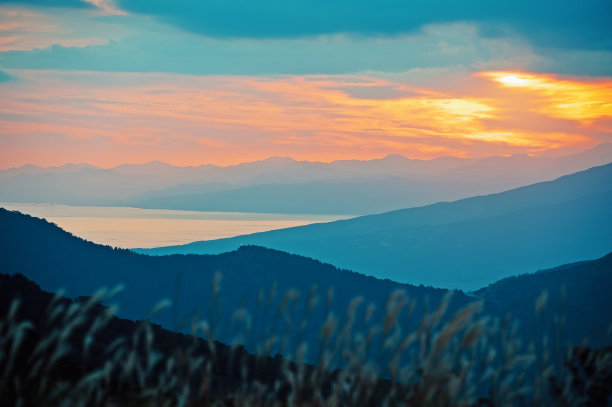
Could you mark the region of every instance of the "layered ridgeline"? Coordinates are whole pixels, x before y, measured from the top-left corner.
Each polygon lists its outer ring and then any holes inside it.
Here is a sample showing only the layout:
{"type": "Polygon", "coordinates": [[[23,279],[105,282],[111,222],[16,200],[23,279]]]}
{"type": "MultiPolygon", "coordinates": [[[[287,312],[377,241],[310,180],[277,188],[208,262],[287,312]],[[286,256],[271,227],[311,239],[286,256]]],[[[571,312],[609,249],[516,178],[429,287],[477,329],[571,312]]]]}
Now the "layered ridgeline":
{"type": "MultiPolygon", "coordinates": [[[[427,311],[431,312],[441,304],[450,291],[383,280],[336,268],[308,258],[259,247],[242,247],[236,251],[217,255],[146,256],[131,251],[93,244],[71,235],[44,220],[0,209],[0,269],[7,274],[21,273],[40,284],[43,289],[53,291],[64,288],[70,296],[90,295],[102,286],[109,287],[122,283],[125,288],[114,298],[120,305],[120,316],[132,319],[140,319],[147,315],[152,305],[165,298],[171,299],[175,305],[159,312],[153,320],[168,328],[184,327],[188,330],[191,317],[205,317],[217,330],[216,336],[227,341],[236,339],[250,349],[272,334],[291,333],[297,342],[301,339],[317,341],[319,330],[331,313],[342,320],[356,296],[364,300],[359,304],[356,321],[362,321],[367,313],[370,321],[381,321],[398,302],[408,301],[407,308],[415,307],[401,323],[416,330],[427,311]],[[247,310],[251,333],[245,336],[234,325],[237,316],[234,312],[241,307],[247,310]],[[215,283],[215,274],[223,272],[220,284],[215,283]],[[387,301],[395,293],[395,301],[387,301]],[[397,298],[397,290],[404,293],[397,298]],[[277,310],[283,308],[283,317],[277,310]]],[[[503,281],[469,295],[458,291],[453,294],[446,313],[450,315],[469,304],[484,298],[484,313],[499,317],[511,314],[523,320],[524,334],[530,336],[535,323],[550,328],[552,335],[554,317],[563,312],[566,318],[563,338],[576,343],[588,336],[595,346],[609,343],[606,331],[611,322],[612,297],[604,290],[612,284],[611,255],[602,259],[503,281]],[[534,306],[543,290],[548,290],[551,305],[546,314],[535,315],[534,306]],[[563,286],[564,300],[559,300],[563,286]],[[529,289],[516,289],[527,284],[529,289]]],[[[361,322],[355,322],[357,330],[361,322]]]]}
{"type": "Polygon", "coordinates": [[[208,165],[189,167],[179,167],[159,162],[136,165],[121,165],[107,170],[84,164],[71,164],[59,167],[43,168],[29,165],[0,171],[0,202],[51,203],[82,205],[108,205],[163,209],[281,213],[338,214],[370,214],[495,192],[553,178],[612,161],[612,144],[602,144],[590,150],[560,158],[532,157],[521,155],[480,159],[445,157],[427,161],[411,159],[398,155],[366,161],[344,160],[329,163],[298,161],[287,158],[274,157],[266,160],[223,167],[208,165]]]}
{"type": "MultiPolygon", "coordinates": [[[[364,215],[452,200],[496,192],[551,179],[612,161],[612,144],[602,144],[590,150],[555,159],[522,155],[476,159],[445,157],[428,161],[408,159],[400,155],[391,155],[384,158],[367,161],[348,160],[325,163],[296,162],[290,159],[277,159],[279,167],[266,173],[260,172],[257,165],[249,165],[252,178],[223,186],[191,183],[142,194],[128,201],[129,205],[144,208],[153,208],[210,211],[266,212],[271,213],[303,213],[357,215],[364,215]]],[[[217,180],[226,180],[220,171],[217,180]]]]}
{"type": "MultiPolygon", "coordinates": [[[[363,296],[365,304],[361,308],[362,314],[370,303],[375,305],[375,315],[384,312],[385,303],[390,294],[398,289],[403,289],[416,304],[415,313],[422,314],[424,310],[438,307],[448,291],[439,289],[413,286],[375,278],[336,268],[312,259],[254,246],[242,247],[235,251],[216,255],[200,255],[150,256],[138,254],[132,251],[94,244],[74,236],[45,220],[0,208],[0,269],[9,273],[20,273],[33,280],[45,290],[54,291],[65,289],[70,296],[89,295],[101,287],[112,287],[121,284],[126,288],[117,294],[116,301],[121,305],[120,316],[132,319],[140,319],[147,315],[153,305],[164,299],[172,300],[173,307],[160,311],[153,320],[169,329],[182,328],[189,330],[191,319],[201,315],[212,321],[222,321],[215,327],[218,337],[230,342],[240,332],[228,324],[234,311],[244,306],[257,322],[252,328],[255,333],[249,339],[258,343],[269,334],[263,331],[272,328],[280,334],[290,328],[274,310],[284,303],[292,312],[290,320],[295,324],[305,318],[312,327],[321,327],[330,311],[340,316],[345,315],[348,304],[356,297],[363,296]],[[306,315],[308,306],[316,296],[317,307],[306,315]],[[223,294],[216,299],[211,299],[211,292],[219,290],[223,294]],[[214,282],[217,275],[222,275],[219,284],[214,282]],[[313,285],[317,286],[315,292],[310,293],[313,285]]],[[[474,300],[463,293],[455,293],[449,308],[455,311],[474,300]]]]}
{"type": "Polygon", "coordinates": [[[367,216],[327,223],[316,224],[211,241],[197,242],[185,245],[142,250],[141,253],[161,255],[178,253],[211,254],[234,250],[243,245],[257,245],[315,258],[334,265],[377,277],[415,284],[473,290],[503,278],[529,271],[602,256],[612,249],[612,163],[549,181],[531,185],[496,194],[367,216]]]}

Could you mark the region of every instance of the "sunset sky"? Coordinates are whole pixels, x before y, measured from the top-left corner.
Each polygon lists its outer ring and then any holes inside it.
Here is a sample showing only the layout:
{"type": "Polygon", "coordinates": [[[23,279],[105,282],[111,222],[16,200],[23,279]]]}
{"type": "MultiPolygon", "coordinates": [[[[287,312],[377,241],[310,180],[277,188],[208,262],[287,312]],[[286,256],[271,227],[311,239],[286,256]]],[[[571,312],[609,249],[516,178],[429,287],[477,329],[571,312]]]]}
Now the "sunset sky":
{"type": "Polygon", "coordinates": [[[515,154],[569,154],[612,140],[612,3],[608,0],[567,1],[463,2],[439,0],[425,2],[344,0],[280,1],[266,0],[146,0],[53,0],[10,2],[0,1],[0,168],[29,164],[60,165],[71,162],[86,162],[103,167],[158,160],[178,165],[217,164],[224,165],[285,155],[301,160],[372,159],[396,152],[411,158],[428,159],[448,155],[466,157],[515,154]]]}

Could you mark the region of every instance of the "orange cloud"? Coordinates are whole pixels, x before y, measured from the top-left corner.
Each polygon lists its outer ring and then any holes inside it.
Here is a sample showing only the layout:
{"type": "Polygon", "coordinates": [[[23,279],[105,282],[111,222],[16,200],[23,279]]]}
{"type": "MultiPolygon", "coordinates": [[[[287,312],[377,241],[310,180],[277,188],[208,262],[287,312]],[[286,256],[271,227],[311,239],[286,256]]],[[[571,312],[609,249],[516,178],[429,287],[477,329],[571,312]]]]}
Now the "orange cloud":
{"type": "Polygon", "coordinates": [[[587,81],[581,80],[560,79],[552,75],[526,73],[520,72],[484,72],[479,75],[491,79],[507,88],[513,88],[527,97],[540,98],[540,104],[536,110],[543,114],[560,118],[577,120],[586,123],[605,117],[612,117],[612,80],[587,81]]]}
{"type": "Polygon", "coordinates": [[[31,162],[47,153],[49,160],[45,164],[58,164],[69,161],[85,161],[104,166],[111,166],[125,161],[140,162],[156,159],[184,165],[206,163],[227,164],[279,155],[291,156],[298,159],[327,161],[348,158],[367,159],[393,153],[424,159],[445,155],[476,156],[522,152],[536,154],[555,149],[584,149],[602,141],[602,134],[610,134],[610,80],[588,81],[561,79],[548,75],[512,72],[485,72],[477,74],[470,88],[451,91],[367,76],[316,76],[234,77],[160,74],[32,71],[15,71],[22,81],[4,84],[0,112],[0,146],[7,152],[2,163],[7,166],[31,162]],[[34,155],[37,146],[31,141],[49,139],[54,134],[54,144],[46,144],[34,155]],[[20,154],[10,154],[11,147],[20,154]]]}

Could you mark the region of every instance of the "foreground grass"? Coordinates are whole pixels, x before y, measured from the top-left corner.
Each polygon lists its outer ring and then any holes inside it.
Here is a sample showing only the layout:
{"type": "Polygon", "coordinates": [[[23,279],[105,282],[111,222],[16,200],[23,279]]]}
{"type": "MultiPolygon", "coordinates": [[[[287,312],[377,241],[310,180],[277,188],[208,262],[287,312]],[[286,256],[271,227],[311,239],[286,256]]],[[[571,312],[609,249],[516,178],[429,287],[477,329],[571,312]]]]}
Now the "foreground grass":
{"type": "MultiPolygon", "coordinates": [[[[316,345],[304,331],[305,321],[293,321],[290,307],[298,292],[288,292],[275,304],[262,295],[261,308],[275,307],[268,311],[276,317],[266,336],[252,344],[253,354],[238,345],[228,346],[214,340],[220,322],[233,326],[239,343],[253,342],[252,325],[261,322],[246,309],[236,309],[231,321],[191,320],[192,336],[170,332],[146,321],[137,323],[114,317],[116,308],[99,305],[112,297],[113,291],[101,290],[93,296],[74,301],[44,292],[22,276],[3,276],[0,286],[0,405],[31,406],[553,406],[601,406],[610,404],[612,391],[612,348],[593,350],[584,346],[564,347],[544,332],[539,343],[523,343],[512,320],[492,320],[480,314],[482,304],[475,302],[453,315],[446,315],[447,301],[425,315],[413,315],[414,303],[401,291],[393,292],[383,306],[383,318],[373,318],[373,308],[357,298],[348,306],[345,315],[330,314],[316,331],[316,345]]],[[[305,320],[315,308],[332,300],[330,295],[321,302],[313,289],[306,300],[305,320]]],[[[543,296],[535,306],[539,313],[546,304],[543,296]]],[[[219,296],[218,284],[213,284],[212,301],[219,296]]]]}

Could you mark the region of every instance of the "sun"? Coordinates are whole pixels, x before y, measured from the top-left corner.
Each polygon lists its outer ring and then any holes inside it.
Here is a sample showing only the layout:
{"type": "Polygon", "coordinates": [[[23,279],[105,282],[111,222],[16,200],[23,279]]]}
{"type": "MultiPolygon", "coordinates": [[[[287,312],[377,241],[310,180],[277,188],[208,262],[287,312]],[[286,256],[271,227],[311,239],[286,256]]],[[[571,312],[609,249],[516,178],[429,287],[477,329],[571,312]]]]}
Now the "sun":
{"type": "Polygon", "coordinates": [[[525,75],[515,74],[505,74],[496,78],[496,80],[507,86],[514,86],[523,87],[531,85],[532,80],[525,75]]]}
{"type": "Polygon", "coordinates": [[[497,72],[482,72],[477,74],[477,76],[486,77],[491,79],[507,87],[529,87],[533,88],[538,87],[542,87],[543,83],[542,78],[537,77],[536,75],[518,72],[497,72]]]}

